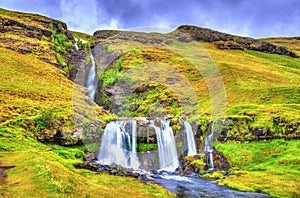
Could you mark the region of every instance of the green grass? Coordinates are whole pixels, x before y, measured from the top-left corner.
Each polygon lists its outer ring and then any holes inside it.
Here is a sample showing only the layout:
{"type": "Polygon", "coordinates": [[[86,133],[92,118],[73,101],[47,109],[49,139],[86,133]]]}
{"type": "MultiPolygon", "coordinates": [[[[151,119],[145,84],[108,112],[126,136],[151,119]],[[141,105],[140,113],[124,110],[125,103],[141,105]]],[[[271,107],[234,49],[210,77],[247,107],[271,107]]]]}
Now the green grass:
{"type": "Polygon", "coordinates": [[[241,144],[232,142],[223,144],[219,143],[215,145],[217,150],[223,153],[233,167],[233,174],[228,178],[223,180],[219,180],[219,182],[227,186],[235,189],[260,192],[267,193],[273,196],[280,197],[298,197],[299,195],[300,170],[299,166],[300,162],[300,158],[299,154],[300,150],[300,142],[297,140],[288,141],[280,140],[272,140],[274,141],[259,142],[243,143],[241,144]]]}
{"type": "Polygon", "coordinates": [[[246,50],[245,52],[256,57],[263,58],[271,61],[280,65],[289,67],[293,68],[300,69],[300,58],[293,58],[286,56],[274,54],[269,54],[261,52],[249,50],[246,50]]]}
{"type": "Polygon", "coordinates": [[[139,152],[143,152],[147,151],[156,150],[158,149],[158,144],[156,143],[138,143],[137,146],[137,151],[139,152]]]}

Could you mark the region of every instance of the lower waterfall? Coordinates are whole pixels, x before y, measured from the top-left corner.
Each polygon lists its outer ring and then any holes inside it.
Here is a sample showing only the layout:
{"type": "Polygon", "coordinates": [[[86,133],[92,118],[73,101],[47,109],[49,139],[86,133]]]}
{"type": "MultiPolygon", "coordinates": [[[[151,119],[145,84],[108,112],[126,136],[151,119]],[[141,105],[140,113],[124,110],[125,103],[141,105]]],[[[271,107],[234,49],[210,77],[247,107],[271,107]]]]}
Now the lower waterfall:
{"type": "MultiPolygon", "coordinates": [[[[122,166],[128,168],[139,169],[139,163],[136,151],[136,138],[133,138],[135,135],[130,134],[126,131],[124,126],[125,122],[121,121],[115,121],[109,123],[106,127],[104,133],[102,137],[102,141],[100,151],[98,156],[98,160],[101,164],[105,164],[109,165],[114,163],[122,166]],[[133,142],[134,139],[134,144],[133,142]]],[[[133,129],[135,125],[133,123],[136,121],[131,121],[133,129]]]]}
{"type": "Polygon", "coordinates": [[[213,139],[214,128],[213,127],[213,123],[211,123],[210,130],[209,132],[208,130],[208,134],[205,138],[205,141],[204,152],[207,156],[207,164],[211,165],[210,166],[209,170],[214,170],[213,152],[214,149],[212,145],[213,139]]]}
{"type": "MultiPolygon", "coordinates": [[[[137,121],[133,120],[128,120],[126,121],[113,121],[107,124],[102,139],[101,147],[99,152],[98,159],[99,163],[102,164],[109,165],[115,163],[127,168],[140,169],[139,153],[137,151],[138,140],[137,133],[137,121]]],[[[169,171],[175,171],[179,166],[179,162],[176,145],[174,134],[172,128],[169,126],[170,122],[160,120],[161,127],[156,126],[152,119],[147,126],[154,129],[156,136],[156,141],[158,149],[157,153],[159,154],[154,158],[157,159],[156,164],[159,164],[159,169],[169,171]]],[[[191,126],[188,122],[185,122],[184,125],[185,136],[187,144],[187,155],[193,155],[197,154],[196,146],[194,137],[193,132],[191,126]]]]}
{"type": "Polygon", "coordinates": [[[192,155],[196,155],[197,153],[196,145],[195,141],[194,136],[191,125],[186,121],[184,123],[184,129],[186,137],[187,147],[187,154],[188,156],[192,155]]]}
{"type": "Polygon", "coordinates": [[[159,159],[160,169],[168,171],[175,171],[175,169],[179,167],[178,154],[177,156],[176,144],[172,128],[169,126],[169,122],[164,122],[162,121],[161,125],[163,126],[160,128],[155,126],[153,122],[151,120],[150,124],[155,130],[157,139],[158,147],[159,159]]]}

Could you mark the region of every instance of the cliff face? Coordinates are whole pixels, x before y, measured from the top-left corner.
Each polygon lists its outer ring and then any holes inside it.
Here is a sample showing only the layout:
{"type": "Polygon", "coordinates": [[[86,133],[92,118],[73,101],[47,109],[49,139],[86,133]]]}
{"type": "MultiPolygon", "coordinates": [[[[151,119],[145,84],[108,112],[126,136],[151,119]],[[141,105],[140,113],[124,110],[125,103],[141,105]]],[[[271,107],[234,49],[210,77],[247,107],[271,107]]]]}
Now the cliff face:
{"type": "Polygon", "coordinates": [[[66,24],[60,21],[39,15],[16,12],[0,9],[0,32],[2,33],[0,36],[0,47],[4,47],[18,52],[24,54],[31,54],[43,61],[51,64],[60,69],[63,69],[66,65],[70,65],[73,67],[67,73],[68,77],[74,81],[79,67],[85,64],[85,53],[81,50],[76,51],[72,45],[74,42],[74,38],[68,29],[66,24]],[[66,47],[66,52],[62,53],[53,49],[53,40],[55,35],[64,35],[64,42],[69,43],[69,47],[66,47]],[[58,52],[62,58],[65,65],[58,61],[58,52]]]}
{"type": "Polygon", "coordinates": [[[0,8],[0,32],[2,33],[0,37],[0,46],[16,51],[20,53],[25,54],[32,53],[40,59],[57,67],[59,67],[55,58],[55,54],[51,48],[51,36],[52,34],[51,27],[55,33],[62,33],[66,35],[67,41],[74,39],[71,34],[67,29],[67,27],[65,23],[49,18],[43,16],[9,11],[0,8]]]}
{"type": "Polygon", "coordinates": [[[288,55],[286,56],[296,57],[295,53],[290,51],[284,47],[275,45],[270,43],[255,39],[252,38],[236,36],[208,29],[198,27],[194,26],[183,25],[178,27],[175,32],[180,33],[185,33],[186,35],[181,37],[181,41],[188,41],[192,40],[208,42],[214,43],[217,48],[222,49],[237,49],[242,50],[246,49],[263,52],[271,54],[288,55]]]}

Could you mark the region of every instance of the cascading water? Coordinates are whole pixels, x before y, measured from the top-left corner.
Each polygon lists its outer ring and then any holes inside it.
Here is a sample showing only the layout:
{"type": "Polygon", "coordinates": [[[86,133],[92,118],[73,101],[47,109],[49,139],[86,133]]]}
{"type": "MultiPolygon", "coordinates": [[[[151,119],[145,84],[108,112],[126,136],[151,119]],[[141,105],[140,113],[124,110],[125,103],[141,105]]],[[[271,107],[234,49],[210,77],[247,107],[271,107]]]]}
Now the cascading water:
{"type": "Polygon", "coordinates": [[[87,81],[86,86],[88,90],[89,95],[92,99],[94,102],[96,90],[96,67],[94,57],[90,49],[89,53],[91,61],[91,68],[90,68],[88,77],[87,81]]]}
{"type": "Polygon", "coordinates": [[[168,171],[175,171],[175,169],[179,167],[179,164],[175,140],[172,128],[169,126],[169,122],[163,122],[162,120],[162,128],[156,127],[153,122],[151,120],[150,124],[155,130],[157,138],[158,148],[159,157],[160,169],[168,171]]]}
{"type": "Polygon", "coordinates": [[[133,120],[131,122],[130,120],[131,128],[131,134],[132,136],[131,141],[132,139],[131,144],[132,142],[131,147],[132,145],[131,152],[129,153],[130,155],[130,166],[136,168],[138,168],[140,164],[137,156],[137,150],[136,145],[137,147],[136,129],[136,122],[137,121],[133,120]]]}
{"type": "Polygon", "coordinates": [[[213,146],[211,145],[213,141],[213,133],[214,131],[213,126],[213,122],[211,125],[211,129],[209,135],[208,134],[205,138],[205,142],[204,153],[208,154],[209,155],[208,159],[209,157],[209,162],[206,163],[209,164],[210,164],[210,168],[208,169],[213,170],[214,170],[213,153],[212,155],[213,151],[213,146]]]}
{"type": "Polygon", "coordinates": [[[191,125],[186,121],[184,123],[184,129],[186,137],[187,147],[187,154],[188,156],[192,155],[196,155],[197,153],[197,151],[194,137],[191,125]]]}
{"type": "MultiPolygon", "coordinates": [[[[100,151],[98,157],[98,159],[101,164],[105,164],[109,165],[113,163],[118,164],[124,167],[128,168],[139,169],[139,162],[137,157],[136,148],[136,137],[135,132],[130,139],[130,134],[126,131],[124,125],[126,124],[122,121],[115,121],[109,123],[106,127],[104,133],[102,137],[102,141],[100,151]]],[[[134,129],[136,125],[135,121],[132,121],[132,131],[137,131],[134,129]]]]}
{"type": "Polygon", "coordinates": [[[79,50],[78,45],[78,41],[80,41],[76,38],[74,38],[75,42],[74,46],[76,50],[79,50]]]}

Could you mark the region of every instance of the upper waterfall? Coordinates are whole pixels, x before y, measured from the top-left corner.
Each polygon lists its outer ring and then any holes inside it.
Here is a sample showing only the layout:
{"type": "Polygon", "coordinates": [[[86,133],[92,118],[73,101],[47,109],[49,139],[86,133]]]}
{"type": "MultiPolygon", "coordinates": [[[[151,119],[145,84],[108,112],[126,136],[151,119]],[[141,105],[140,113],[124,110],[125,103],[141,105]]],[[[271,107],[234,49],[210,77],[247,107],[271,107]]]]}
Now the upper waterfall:
{"type": "Polygon", "coordinates": [[[96,66],[95,62],[94,57],[91,50],[89,52],[91,63],[91,65],[88,76],[86,86],[88,90],[89,95],[92,99],[94,102],[95,98],[96,88],[97,84],[95,83],[97,83],[96,78],[96,66]]]}

